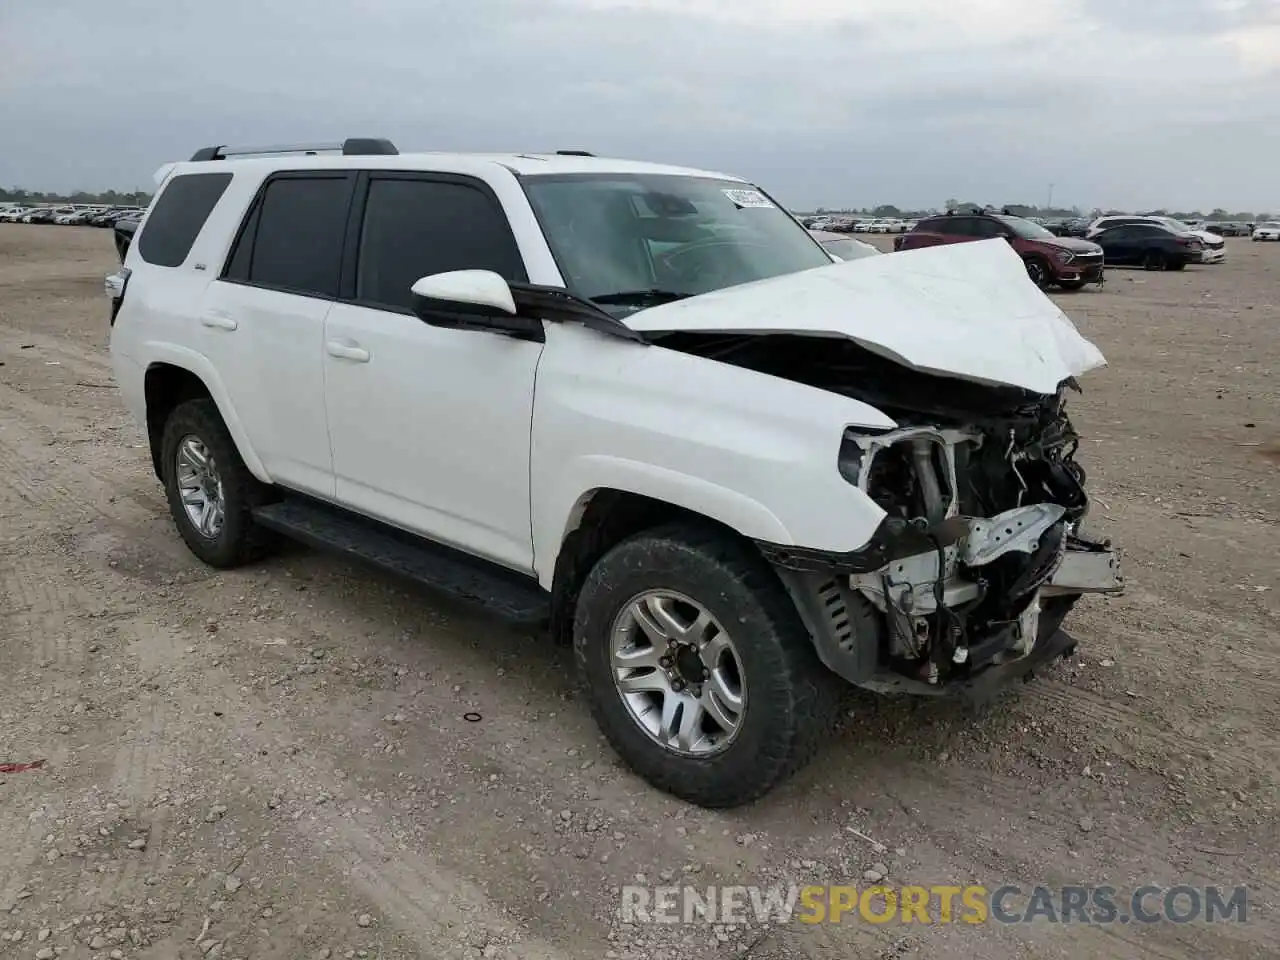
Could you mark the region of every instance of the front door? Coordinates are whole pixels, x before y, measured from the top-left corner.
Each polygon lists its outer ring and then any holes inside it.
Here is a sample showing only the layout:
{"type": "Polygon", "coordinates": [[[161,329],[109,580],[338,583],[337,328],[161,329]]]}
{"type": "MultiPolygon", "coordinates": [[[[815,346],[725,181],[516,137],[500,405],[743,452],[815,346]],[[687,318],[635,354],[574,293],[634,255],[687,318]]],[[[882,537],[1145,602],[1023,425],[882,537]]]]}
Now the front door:
{"type": "Polygon", "coordinates": [[[398,173],[371,173],[358,184],[355,217],[360,224],[354,259],[354,301],[335,304],[327,315],[324,334],[326,399],[338,501],[363,513],[524,572],[533,571],[530,517],[529,461],[534,379],[543,344],[486,332],[441,328],[425,324],[411,312],[411,285],[423,276],[457,269],[490,269],[517,283],[528,278],[500,203],[482,183],[468,178],[398,173]]]}

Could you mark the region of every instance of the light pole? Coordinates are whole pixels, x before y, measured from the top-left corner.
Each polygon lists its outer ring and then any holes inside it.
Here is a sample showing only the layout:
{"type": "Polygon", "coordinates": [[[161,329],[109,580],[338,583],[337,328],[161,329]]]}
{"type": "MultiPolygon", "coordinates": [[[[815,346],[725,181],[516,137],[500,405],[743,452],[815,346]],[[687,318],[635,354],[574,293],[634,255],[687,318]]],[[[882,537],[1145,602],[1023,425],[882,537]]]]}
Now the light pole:
{"type": "Polygon", "coordinates": [[[1046,210],[1051,210],[1052,207],[1054,184],[1050,182],[1048,192],[1048,200],[1046,210]]]}

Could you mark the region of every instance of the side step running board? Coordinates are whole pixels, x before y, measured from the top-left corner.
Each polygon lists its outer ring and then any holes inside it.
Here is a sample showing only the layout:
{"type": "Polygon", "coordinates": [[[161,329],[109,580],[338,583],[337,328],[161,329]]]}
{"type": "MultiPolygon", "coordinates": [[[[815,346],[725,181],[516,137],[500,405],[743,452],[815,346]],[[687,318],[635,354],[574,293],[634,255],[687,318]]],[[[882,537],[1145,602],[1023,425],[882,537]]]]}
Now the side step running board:
{"type": "Polygon", "coordinates": [[[506,620],[529,625],[545,623],[550,615],[550,595],[533,579],[454,550],[336,508],[300,498],[291,498],[254,509],[253,516],[259,524],[313,547],[342,554],[412,580],[427,587],[486,610],[506,620]]]}

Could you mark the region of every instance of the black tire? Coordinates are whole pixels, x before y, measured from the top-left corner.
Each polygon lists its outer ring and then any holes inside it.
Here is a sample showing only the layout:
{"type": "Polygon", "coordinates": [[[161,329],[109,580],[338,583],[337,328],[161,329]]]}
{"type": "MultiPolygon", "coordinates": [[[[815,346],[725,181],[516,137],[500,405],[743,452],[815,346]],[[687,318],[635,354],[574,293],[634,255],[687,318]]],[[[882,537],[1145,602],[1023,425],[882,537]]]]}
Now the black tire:
{"type": "Polygon", "coordinates": [[[1144,269],[1153,271],[1166,269],[1166,257],[1163,251],[1157,250],[1150,250],[1144,255],[1143,264],[1144,269]]]}
{"type": "Polygon", "coordinates": [[[756,800],[806,763],[833,725],[842,690],[839,680],[820,663],[810,638],[782,584],[763,559],[729,535],[688,524],[675,524],[642,532],[612,548],[589,573],[578,598],[573,629],[578,674],[597,724],[622,759],[641,777],[662,790],[705,808],[731,808],[756,800]],[[736,737],[721,752],[702,757],[677,753],[659,744],[633,717],[616,688],[609,647],[613,624],[632,599],[654,588],[676,591],[703,605],[731,637],[741,662],[746,705],[736,737]]]}
{"type": "Polygon", "coordinates": [[[251,509],[273,499],[272,488],[258,481],[245,466],[214,402],[210,398],[183,402],[173,410],[166,421],[161,440],[161,461],[163,482],[171,514],[180,534],[191,551],[205,563],[216,568],[234,568],[259,559],[271,552],[279,540],[274,533],[256,524],[251,517],[251,509]],[[186,513],[177,479],[177,461],[179,446],[188,437],[197,437],[211,453],[220,478],[225,509],[221,529],[215,537],[207,537],[198,530],[186,513]]]}
{"type": "Polygon", "coordinates": [[[1065,290],[1072,291],[1077,291],[1083,288],[1087,282],[1083,279],[1076,279],[1072,280],[1062,280],[1058,281],[1058,286],[1065,290]]]}
{"type": "Polygon", "coordinates": [[[1031,256],[1024,260],[1029,279],[1041,289],[1046,289],[1053,281],[1052,270],[1048,262],[1039,257],[1031,256]]]}
{"type": "Polygon", "coordinates": [[[1171,271],[1180,271],[1185,269],[1187,265],[1187,261],[1183,260],[1172,260],[1166,263],[1165,269],[1171,271]]]}

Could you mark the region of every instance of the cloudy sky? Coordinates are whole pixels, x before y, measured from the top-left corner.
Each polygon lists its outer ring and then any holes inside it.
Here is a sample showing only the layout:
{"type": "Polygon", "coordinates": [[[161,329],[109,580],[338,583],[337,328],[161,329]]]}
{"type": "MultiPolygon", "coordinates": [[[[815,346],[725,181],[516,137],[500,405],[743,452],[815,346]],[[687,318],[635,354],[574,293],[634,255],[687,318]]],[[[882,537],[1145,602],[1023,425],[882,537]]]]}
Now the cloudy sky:
{"type": "Polygon", "coordinates": [[[565,148],[706,167],[750,177],[796,208],[864,204],[939,205],[949,197],[987,202],[1045,202],[1052,186],[1055,203],[1131,207],[1280,209],[1280,0],[108,0],[0,0],[0,184],[59,190],[148,187],[154,168],[208,143],[272,143],[387,135],[405,149],[531,150],[565,148]]]}

